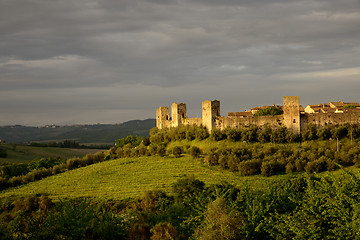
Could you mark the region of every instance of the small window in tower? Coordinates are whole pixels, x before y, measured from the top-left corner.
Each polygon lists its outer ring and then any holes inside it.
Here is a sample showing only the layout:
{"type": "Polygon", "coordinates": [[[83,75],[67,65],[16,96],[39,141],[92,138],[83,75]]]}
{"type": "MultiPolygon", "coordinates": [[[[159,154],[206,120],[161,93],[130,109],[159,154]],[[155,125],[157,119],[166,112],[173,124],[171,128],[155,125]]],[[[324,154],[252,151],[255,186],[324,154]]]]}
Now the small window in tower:
{"type": "Polygon", "coordinates": [[[168,118],[170,117],[166,116],[166,120],[170,120],[168,118]]]}
{"type": "Polygon", "coordinates": [[[293,119],[293,123],[296,123],[296,119],[293,119]]]}

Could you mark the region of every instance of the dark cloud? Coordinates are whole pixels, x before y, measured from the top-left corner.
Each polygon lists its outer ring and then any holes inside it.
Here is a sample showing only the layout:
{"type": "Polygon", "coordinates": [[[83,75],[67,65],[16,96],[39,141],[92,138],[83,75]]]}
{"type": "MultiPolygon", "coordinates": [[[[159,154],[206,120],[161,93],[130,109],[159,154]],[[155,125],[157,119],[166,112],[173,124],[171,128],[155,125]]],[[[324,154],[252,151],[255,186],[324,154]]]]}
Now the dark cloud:
{"type": "Polygon", "coordinates": [[[282,95],[298,95],[304,103],[319,102],[332,96],[357,101],[359,81],[360,26],[359,0],[311,0],[290,1],[286,0],[226,0],[222,1],[208,0],[104,0],[100,1],[90,0],[78,1],[62,0],[48,1],[44,0],[18,1],[5,0],[0,2],[0,101],[10,103],[0,105],[0,124],[17,123],[34,124],[38,123],[119,122],[131,119],[153,117],[157,105],[169,105],[173,102],[188,102],[190,114],[198,115],[202,100],[215,98],[222,101],[224,114],[228,111],[271,103],[281,104],[282,95]]]}

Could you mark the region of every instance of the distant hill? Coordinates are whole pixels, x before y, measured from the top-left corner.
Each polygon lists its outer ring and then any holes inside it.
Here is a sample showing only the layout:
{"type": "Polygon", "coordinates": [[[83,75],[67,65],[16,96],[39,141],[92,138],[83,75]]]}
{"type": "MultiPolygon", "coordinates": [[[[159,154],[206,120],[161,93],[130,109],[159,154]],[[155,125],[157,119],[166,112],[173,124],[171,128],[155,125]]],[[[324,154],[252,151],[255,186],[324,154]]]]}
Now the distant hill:
{"type": "Polygon", "coordinates": [[[156,126],[156,119],[147,119],[145,120],[134,120],[118,124],[106,124],[84,125],[78,125],[60,126],[52,125],[41,127],[31,127],[18,125],[8,126],[0,126],[0,139],[9,143],[18,143],[41,142],[59,141],[68,140],[74,140],[82,144],[113,144],[115,140],[129,135],[148,136],[150,129],[156,126]]]}

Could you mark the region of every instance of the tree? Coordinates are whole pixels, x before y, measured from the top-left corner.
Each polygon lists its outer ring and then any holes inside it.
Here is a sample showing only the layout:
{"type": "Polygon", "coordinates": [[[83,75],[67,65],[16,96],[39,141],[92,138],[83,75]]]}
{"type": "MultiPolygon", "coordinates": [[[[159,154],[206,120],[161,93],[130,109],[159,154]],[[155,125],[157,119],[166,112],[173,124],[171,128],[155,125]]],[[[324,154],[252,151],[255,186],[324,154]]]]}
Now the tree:
{"type": "Polygon", "coordinates": [[[150,239],[153,240],[172,240],[176,239],[177,234],[177,230],[175,228],[171,223],[166,222],[162,222],[157,224],[149,231],[153,234],[150,239]]]}
{"type": "Polygon", "coordinates": [[[243,218],[238,212],[227,207],[224,199],[218,198],[213,202],[208,205],[204,221],[203,222],[196,231],[195,234],[196,239],[205,240],[209,240],[214,239],[218,240],[233,239],[241,239],[243,238],[241,230],[243,226],[243,218]]]}
{"type": "Polygon", "coordinates": [[[346,109],[353,109],[357,107],[351,104],[348,104],[343,107],[346,109]]]}
{"type": "Polygon", "coordinates": [[[122,147],[128,144],[131,144],[132,147],[134,147],[138,146],[141,142],[141,138],[137,136],[134,136],[130,135],[126,137],[121,139],[116,140],[116,146],[118,147],[122,147]]]}
{"type": "Polygon", "coordinates": [[[261,109],[258,110],[254,115],[254,116],[258,116],[273,115],[279,115],[283,114],[283,111],[281,107],[277,106],[268,106],[268,107],[261,109]]]}
{"type": "Polygon", "coordinates": [[[204,190],[205,183],[199,180],[195,179],[195,177],[191,176],[180,179],[175,183],[174,183],[172,187],[172,190],[176,199],[180,200],[184,198],[186,196],[192,195],[196,193],[200,192],[204,190]]]}

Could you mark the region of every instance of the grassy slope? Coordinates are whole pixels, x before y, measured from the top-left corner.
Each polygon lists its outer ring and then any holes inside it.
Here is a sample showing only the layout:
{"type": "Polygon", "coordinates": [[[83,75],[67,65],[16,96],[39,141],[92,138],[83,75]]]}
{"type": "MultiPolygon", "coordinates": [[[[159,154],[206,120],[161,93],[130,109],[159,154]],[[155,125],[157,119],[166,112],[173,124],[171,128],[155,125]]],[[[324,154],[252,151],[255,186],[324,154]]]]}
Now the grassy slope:
{"type": "MultiPolygon", "coordinates": [[[[99,199],[121,199],[141,196],[145,191],[158,189],[170,192],[172,184],[184,175],[192,175],[208,184],[219,183],[223,180],[238,186],[243,186],[247,184],[254,189],[262,189],[273,182],[281,180],[293,175],[280,175],[269,177],[263,177],[259,175],[246,177],[240,177],[238,173],[234,173],[224,170],[217,166],[212,167],[204,166],[200,160],[194,160],[190,156],[186,155],[177,159],[170,157],[163,158],[157,157],[150,157],[132,158],[112,160],[78,169],[49,177],[45,179],[15,188],[0,192],[0,198],[15,198],[32,194],[45,194],[55,199],[61,197],[73,198],[82,197],[89,197],[99,199]]],[[[174,146],[181,146],[196,145],[203,149],[207,149],[220,146],[233,147],[239,146],[245,143],[232,143],[227,141],[215,142],[206,140],[189,142],[190,141],[171,142],[168,147],[170,149],[174,146]]],[[[360,173],[359,169],[355,168],[351,170],[356,174],[360,173]]],[[[341,169],[334,174],[341,172],[341,169]]]]}
{"type": "Polygon", "coordinates": [[[18,145],[14,151],[13,146],[6,144],[2,144],[0,146],[6,149],[8,156],[5,158],[0,158],[0,163],[25,163],[37,158],[37,159],[47,157],[59,157],[65,159],[76,157],[81,157],[89,153],[98,152],[100,150],[92,149],[78,149],[56,148],[35,147],[18,145]]]}
{"type": "Polygon", "coordinates": [[[266,178],[260,176],[240,177],[237,173],[233,173],[229,171],[224,171],[217,167],[208,167],[203,165],[200,160],[195,160],[188,156],[184,156],[177,159],[170,157],[165,158],[153,157],[148,157],[121,159],[108,161],[78,169],[70,171],[35,182],[15,188],[4,191],[0,194],[0,198],[14,198],[34,194],[46,194],[55,199],[62,197],[70,198],[87,197],[99,199],[121,199],[141,196],[145,191],[158,189],[170,192],[172,184],[184,175],[192,175],[208,184],[218,183],[225,181],[232,183],[238,186],[243,185],[247,182],[251,183],[251,187],[256,188],[262,188],[273,181],[288,177],[284,175],[266,178]]]}

